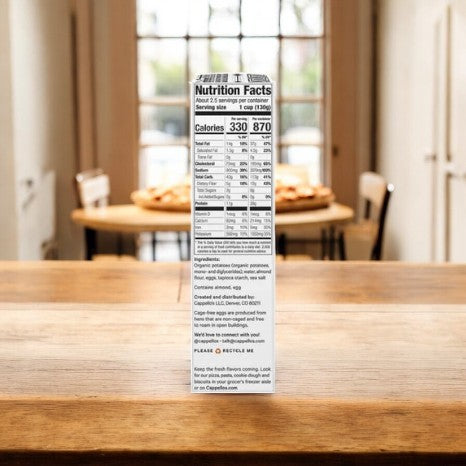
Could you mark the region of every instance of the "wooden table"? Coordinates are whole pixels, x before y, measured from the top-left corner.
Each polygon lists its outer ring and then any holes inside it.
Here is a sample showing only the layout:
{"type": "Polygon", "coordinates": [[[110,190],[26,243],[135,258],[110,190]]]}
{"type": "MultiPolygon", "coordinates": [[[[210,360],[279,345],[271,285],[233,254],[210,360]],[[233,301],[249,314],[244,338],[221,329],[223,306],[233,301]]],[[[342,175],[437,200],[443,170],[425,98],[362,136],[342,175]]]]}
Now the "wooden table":
{"type": "MultiPolygon", "coordinates": [[[[70,216],[74,222],[85,227],[86,231],[86,257],[91,258],[95,250],[95,231],[110,231],[122,233],[133,233],[171,231],[190,231],[191,225],[191,214],[182,212],[168,212],[144,209],[134,205],[115,205],[101,208],[85,209],[75,209],[70,216]]],[[[314,227],[330,227],[352,221],[355,212],[350,207],[333,202],[328,208],[300,212],[278,213],[276,217],[276,230],[277,236],[291,228],[304,230],[314,227]]],[[[330,243],[333,249],[333,228],[330,228],[330,243]]]]}
{"type": "Polygon", "coordinates": [[[284,262],[277,265],[277,392],[273,395],[193,395],[189,394],[190,324],[189,299],[189,271],[187,263],[165,264],[64,262],[0,263],[0,462],[9,460],[19,464],[155,464],[249,464],[344,464],[466,464],[466,265],[412,265],[385,263],[284,262]]]}

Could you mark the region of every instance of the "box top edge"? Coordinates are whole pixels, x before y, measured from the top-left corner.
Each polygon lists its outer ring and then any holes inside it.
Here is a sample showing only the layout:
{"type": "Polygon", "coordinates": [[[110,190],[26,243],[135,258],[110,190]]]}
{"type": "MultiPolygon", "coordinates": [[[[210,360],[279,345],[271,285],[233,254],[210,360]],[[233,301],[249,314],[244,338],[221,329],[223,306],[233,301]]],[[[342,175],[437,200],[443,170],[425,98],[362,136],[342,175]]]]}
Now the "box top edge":
{"type": "Polygon", "coordinates": [[[250,73],[241,72],[241,73],[220,72],[218,73],[210,73],[200,74],[191,82],[198,84],[259,84],[270,83],[272,82],[266,74],[250,73]]]}

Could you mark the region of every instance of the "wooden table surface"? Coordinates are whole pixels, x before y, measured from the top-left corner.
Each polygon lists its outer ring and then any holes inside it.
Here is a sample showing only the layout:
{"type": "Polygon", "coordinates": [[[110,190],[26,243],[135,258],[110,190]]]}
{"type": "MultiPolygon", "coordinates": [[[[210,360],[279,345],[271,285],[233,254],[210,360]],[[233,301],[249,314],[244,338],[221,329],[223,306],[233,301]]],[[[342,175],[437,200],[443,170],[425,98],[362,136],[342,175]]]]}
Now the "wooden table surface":
{"type": "Polygon", "coordinates": [[[360,464],[465,464],[466,448],[466,265],[413,265],[389,263],[278,263],[277,270],[277,390],[275,395],[193,395],[189,393],[190,348],[189,271],[187,263],[166,264],[65,262],[21,263],[0,263],[0,457],[18,461],[28,459],[59,462],[82,462],[82,455],[98,455],[95,464],[121,461],[121,455],[135,455],[150,462],[156,457],[163,464],[232,464],[249,459],[250,464],[271,464],[278,453],[282,464],[339,464],[345,456],[360,464]],[[183,463],[179,454],[197,458],[195,463],[183,463]],[[221,456],[232,452],[242,457],[221,456]]]}
{"type": "MultiPolygon", "coordinates": [[[[87,209],[76,209],[72,211],[71,218],[76,223],[90,229],[106,231],[113,231],[127,233],[156,232],[161,231],[191,231],[191,214],[183,212],[168,212],[144,209],[132,204],[128,205],[114,205],[106,207],[87,209]]],[[[353,219],[354,211],[350,207],[337,203],[333,203],[327,208],[298,212],[276,213],[276,227],[277,233],[292,227],[302,228],[327,226],[349,222],[353,219]]]]}

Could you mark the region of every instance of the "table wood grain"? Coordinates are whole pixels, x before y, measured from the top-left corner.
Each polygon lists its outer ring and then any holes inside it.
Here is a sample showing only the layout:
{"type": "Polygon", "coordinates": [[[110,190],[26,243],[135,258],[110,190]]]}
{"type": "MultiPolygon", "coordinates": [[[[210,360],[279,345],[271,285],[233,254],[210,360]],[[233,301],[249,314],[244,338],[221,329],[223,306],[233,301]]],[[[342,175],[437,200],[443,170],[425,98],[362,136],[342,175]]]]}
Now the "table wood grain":
{"type": "Polygon", "coordinates": [[[272,395],[193,395],[189,394],[190,320],[186,264],[99,264],[77,263],[0,263],[0,455],[40,452],[131,454],[234,454],[397,455],[466,454],[466,265],[343,264],[306,262],[277,264],[277,392],[272,395]]]}
{"type": "MultiPolygon", "coordinates": [[[[144,209],[132,204],[127,205],[113,205],[99,208],[83,209],[76,209],[72,211],[71,217],[74,222],[87,228],[96,230],[132,233],[167,231],[191,231],[191,214],[183,212],[172,212],[144,209]]],[[[292,227],[299,228],[319,227],[346,223],[352,220],[355,212],[350,207],[337,203],[333,203],[327,208],[297,212],[277,213],[275,218],[277,232],[285,231],[292,227]]]]}
{"type": "MultiPolygon", "coordinates": [[[[35,302],[148,303],[162,304],[173,303],[190,303],[190,264],[185,262],[167,263],[64,261],[32,262],[0,262],[0,302],[35,302]]],[[[466,304],[466,266],[453,264],[428,265],[391,262],[356,262],[287,261],[277,263],[277,302],[290,304],[313,303],[369,303],[466,304]]]]}

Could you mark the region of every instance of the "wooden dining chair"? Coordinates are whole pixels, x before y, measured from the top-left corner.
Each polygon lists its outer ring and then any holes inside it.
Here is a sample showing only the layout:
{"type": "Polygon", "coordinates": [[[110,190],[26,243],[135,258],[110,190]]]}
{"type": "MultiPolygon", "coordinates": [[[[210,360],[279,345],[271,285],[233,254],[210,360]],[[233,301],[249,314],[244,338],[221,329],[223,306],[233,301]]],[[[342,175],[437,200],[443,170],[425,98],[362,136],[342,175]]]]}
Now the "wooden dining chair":
{"type": "Polygon", "coordinates": [[[106,175],[102,169],[98,168],[78,173],[75,177],[79,201],[82,208],[87,209],[95,207],[103,207],[108,206],[110,194],[110,181],[108,175],[106,175]]]}
{"type": "Polygon", "coordinates": [[[381,260],[384,232],[386,219],[390,197],[394,190],[394,186],[390,184],[379,174],[372,172],[365,172],[360,175],[359,186],[359,194],[364,202],[364,212],[360,221],[346,226],[340,231],[338,239],[339,245],[339,253],[341,260],[346,260],[347,257],[346,248],[348,240],[352,240],[369,243],[370,247],[370,260],[381,260]]]}
{"type": "MultiPolygon", "coordinates": [[[[80,206],[85,209],[108,206],[110,197],[110,180],[108,175],[100,168],[83,171],[75,176],[76,185],[80,206]]],[[[87,260],[136,260],[131,256],[123,255],[123,237],[121,233],[117,233],[117,255],[101,254],[97,254],[97,238],[96,231],[86,228],[85,233],[88,252],[87,260]]]]}

